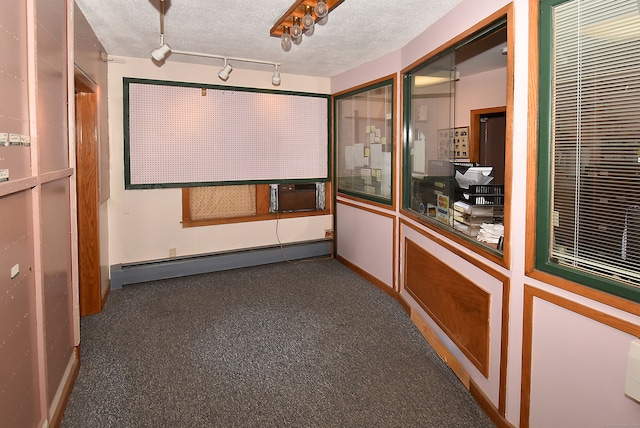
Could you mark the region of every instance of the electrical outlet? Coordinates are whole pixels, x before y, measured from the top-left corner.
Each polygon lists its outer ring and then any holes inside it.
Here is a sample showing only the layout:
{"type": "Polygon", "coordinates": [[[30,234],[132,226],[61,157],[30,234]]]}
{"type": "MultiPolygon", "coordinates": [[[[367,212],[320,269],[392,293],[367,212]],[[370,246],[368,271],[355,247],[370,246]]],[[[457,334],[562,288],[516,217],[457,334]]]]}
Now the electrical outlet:
{"type": "Polygon", "coordinates": [[[169,251],[169,257],[176,257],[177,251],[176,253],[176,248],[170,248],[169,251]]]}
{"type": "Polygon", "coordinates": [[[325,238],[333,238],[333,230],[331,229],[326,229],[325,232],[325,238]]]}

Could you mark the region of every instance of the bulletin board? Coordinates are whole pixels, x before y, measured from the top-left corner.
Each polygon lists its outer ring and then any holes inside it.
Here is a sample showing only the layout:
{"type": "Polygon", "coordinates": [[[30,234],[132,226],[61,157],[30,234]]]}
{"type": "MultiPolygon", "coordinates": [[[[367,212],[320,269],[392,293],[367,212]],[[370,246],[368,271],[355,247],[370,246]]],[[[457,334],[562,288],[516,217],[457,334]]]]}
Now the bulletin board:
{"type": "Polygon", "coordinates": [[[329,177],[329,95],[223,86],[124,78],[125,189],[135,189],[165,187],[182,187],[247,183],[270,183],[304,181],[327,181],[329,177]]]}

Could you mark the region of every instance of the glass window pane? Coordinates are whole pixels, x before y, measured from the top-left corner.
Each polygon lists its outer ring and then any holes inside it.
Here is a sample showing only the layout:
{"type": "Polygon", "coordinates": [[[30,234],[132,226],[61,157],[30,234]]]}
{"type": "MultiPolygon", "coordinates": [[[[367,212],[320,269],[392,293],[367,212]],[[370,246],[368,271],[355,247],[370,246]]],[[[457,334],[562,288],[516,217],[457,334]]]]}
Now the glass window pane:
{"type": "Polygon", "coordinates": [[[540,153],[548,153],[550,170],[540,172],[549,175],[550,199],[538,201],[543,208],[541,221],[549,222],[544,246],[539,246],[541,267],[559,273],[600,288],[629,296],[629,290],[640,291],[640,156],[640,49],[640,15],[637,0],[573,0],[569,1],[544,1],[541,7],[541,24],[550,30],[550,38],[541,44],[541,64],[548,64],[548,69],[542,69],[541,91],[541,100],[548,99],[548,106],[541,102],[540,153]],[[622,288],[615,283],[625,284],[622,288]]]}
{"type": "Polygon", "coordinates": [[[461,236],[465,239],[501,253],[504,236],[504,210],[507,85],[507,42],[506,19],[500,19],[451,48],[405,74],[405,158],[403,206],[428,223],[461,236]]]}
{"type": "Polygon", "coordinates": [[[362,89],[344,94],[336,97],[336,176],[338,193],[360,197],[388,204],[392,203],[392,191],[393,115],[394,84],[392,79],[362,89]]]}

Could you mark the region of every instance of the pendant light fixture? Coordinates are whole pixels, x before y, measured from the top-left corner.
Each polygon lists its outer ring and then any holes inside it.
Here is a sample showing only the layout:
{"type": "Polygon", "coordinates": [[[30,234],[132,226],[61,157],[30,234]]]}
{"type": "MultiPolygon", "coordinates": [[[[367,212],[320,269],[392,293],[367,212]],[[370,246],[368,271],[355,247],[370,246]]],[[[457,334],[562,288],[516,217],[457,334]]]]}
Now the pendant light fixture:
{"type": "Polygon", "coordinates": [[[303,35],[310,36],[315,33],[316,24],[322,25],[326,24],[329,13],[336,7],[341,4],[344,0],[318,0],[314,2],[313,0],[296,0],[284,15],[283,14],[270,30],[270,36],[281,38],[281,46],[284,51],[288,52],[293,44],[298,45],[301,43],[303,35]]]}
{"type": "Polygon", "coordinates": [[[302,26],[306,29],[305,34],[308,34],[308,31],[312,29],[314,27],[315,21],[312,15],[312,10],[311,6],[307,5],[305,7],[305,14],[302,19],[302,26]]]}
{"type": "Polygon", "coordinates": [[[299,38],[302,36],[302,32],[303,32],[302,28],[300,25],[300,18],[298,17],[294,17],[293,23],[294,23],[290,30],[290,34],[291,36],[294,40],[299,38]]]}
{"type": "Polygon", "coordinates": [[[327,5],[323,0],[319,0],[314,8],[314,11],[318,18],[323,18],[328,14],[329,10],[327,5]]]}

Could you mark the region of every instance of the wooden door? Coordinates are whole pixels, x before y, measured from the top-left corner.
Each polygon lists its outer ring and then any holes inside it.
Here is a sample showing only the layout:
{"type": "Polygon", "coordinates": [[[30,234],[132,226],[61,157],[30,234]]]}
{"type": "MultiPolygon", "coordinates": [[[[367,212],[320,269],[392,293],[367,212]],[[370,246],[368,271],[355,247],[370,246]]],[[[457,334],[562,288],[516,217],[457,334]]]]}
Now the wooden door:
{"type": "Polygon", "coordinates": [[[94,87],[76,78],[76,92],[75,96],[76,114],[76,169],[78,236],[78,250],[80,315],[84,316],[100,312],[103,306],[103,298],[101,290],[100,252],[99,229],[99,195],[98,172],[99,164],[98,147],[97,98],[94,87]]]}
{"type": "Polygon", "coordinates": [[[491,184],[504,184],[506,139],[506,107],[498,107],[494,108],[472,110],[470,116],[470,161],[477,162],[484,166],[492,166],[494,179],[491,184]]]}

